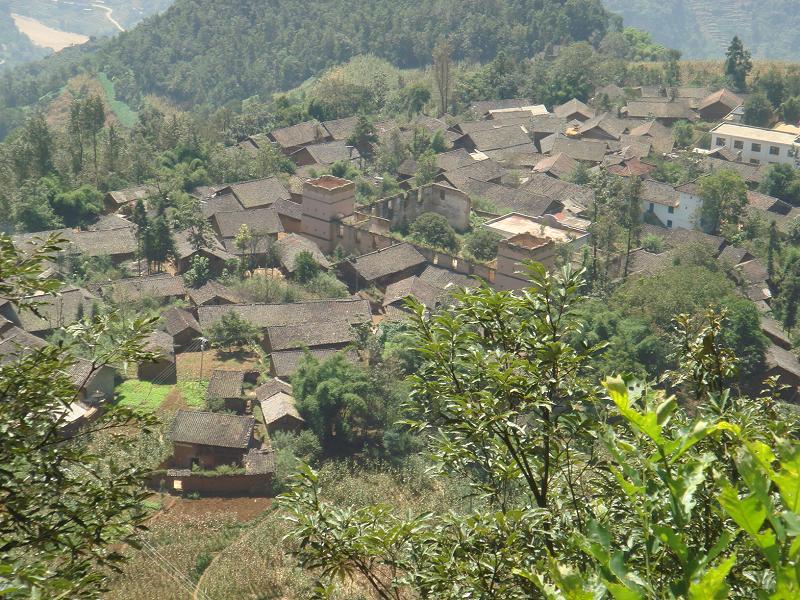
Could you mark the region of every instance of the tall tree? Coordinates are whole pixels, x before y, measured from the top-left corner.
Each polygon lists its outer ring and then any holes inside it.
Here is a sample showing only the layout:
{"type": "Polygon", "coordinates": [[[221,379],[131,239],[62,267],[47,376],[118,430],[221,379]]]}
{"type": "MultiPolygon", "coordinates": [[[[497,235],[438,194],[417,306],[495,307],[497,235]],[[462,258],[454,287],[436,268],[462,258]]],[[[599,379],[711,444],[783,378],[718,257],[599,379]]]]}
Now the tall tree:
{"type": "Polygon", "coordinates": [[[620,223],[625,231],[626,239],[626,247],[623,277],[627,277],[628,273],[630,256],[632,247],[634,240],[638,237],[641,230],[642,217],[641,198],[642,183],[638,177],[630,177],[623,186],[620,209],[620,223]]]}
{"type": "Polygon", "coordinates": [[[97,185],[98,179],[98,154],[97,150],[98,142],[98,135],[103,129],[105,122],[105,111],[103,102],[99,95],[92,95],[84,101],[82,119],[84,129],[92,141],[94,177],[95,185],[97,185]]]}
{"type": "Polygon", "coordinates": [[[702,200],[701,211],[701,223],[706,230],[712,233],[718,233],[724,225],[738,225],[743,209],[747,203],[747,185],[737,172],[730,170],[721,170],[704,177],[699,181],[698,190],[699,195],[702,200]]]}
{"type": "Polygon", "coordinates": [[[741,40],[735,35],[726,53],[726,60],[724,64],[724,73],[736,90],[743,91],[747,89],[747,77],[752,69],[751,53],[745,49],[741,40]]]}
{"type": "Polygon", "coordinates": [[[744,106],[744,115],[743,120],[745,124],[760,127],[768,127],[773,119],[773,112],[769,101],[763,92],[757,92],[747,99],[744,106]]]}
{"type": "Polygon", "coordinates": [[[434,72],[438,94],[439,108],[439,116],[443,115],[449,111],[449,105],[451,89],[451,57],[452,51],[449,40],[445,37],[442,37],[435,47],[433,52],[434,72]]]}

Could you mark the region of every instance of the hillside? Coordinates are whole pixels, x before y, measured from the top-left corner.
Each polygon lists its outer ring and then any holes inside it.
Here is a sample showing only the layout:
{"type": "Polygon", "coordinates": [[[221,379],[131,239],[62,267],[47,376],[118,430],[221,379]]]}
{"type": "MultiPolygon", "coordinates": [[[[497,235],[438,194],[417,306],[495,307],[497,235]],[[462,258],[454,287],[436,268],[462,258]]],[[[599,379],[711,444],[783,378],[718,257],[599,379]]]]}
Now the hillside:
{"type": "Polygon", "coordinates": [[[755,57],[786,60],[797,60],[800,56],[798,45],[800,41],[800,4],[795,0],[771,0],[767,3],[754,0],[672,0],[665,2],[658,0],[602,0],[606,8],[621,15],[627,25],[650,31],[657,42],[681,50],[687,57],[702,58],[718,58],[722,56],[732,37],[739,34],[755,57]]]}
{"type": "Polygon", "coordinates": [[[450,38],[455,59],[479,62],[491,60],[501,48],[514,56],[529,56],[555,43],[601,36],[608,27],[608,17],[598,0],[520,0],[470,1],[432,0],[423,10],[415,0],[361,0],[357,3],[343,0],[288,0],[276,4],[253,0],[179,0],[167,12],[120,36],[103,48],[98,59],[125,98],[129,101],[144,93],[153,93],[181,103],[218,105],[230,100],[271,93],[293,87],[333,65],[342,63],[359,54],[371,53],[399,67],[415,67],[429,64],[434,44],[446,35],[450,38]]]}

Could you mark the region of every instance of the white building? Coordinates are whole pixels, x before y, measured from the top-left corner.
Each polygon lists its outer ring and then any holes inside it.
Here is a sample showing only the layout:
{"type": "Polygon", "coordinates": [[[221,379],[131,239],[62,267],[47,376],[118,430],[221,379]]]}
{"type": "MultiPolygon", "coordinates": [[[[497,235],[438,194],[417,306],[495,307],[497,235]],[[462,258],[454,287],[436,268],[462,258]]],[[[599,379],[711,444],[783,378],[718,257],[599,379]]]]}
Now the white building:
{"type": "Polygon", "coordinates": [[[800,138],[796,133],[750,126],[726,122],[718,125],[711,130],[711,151],[725,147],[741,157],[742,162],[753,164],[772,164],[776,163],[789,164],[796,168],[800,168],[800,138]]]}
{"type": "Polygon", "coordinates": [[[671,229],[699,229],[699,211],[702,201],[694,192],[694,186],[682,186],[676,190],[671,185],[650,180],[643,180],[641,193],[642,211],[656,217],[664,227],[671,229]]]}

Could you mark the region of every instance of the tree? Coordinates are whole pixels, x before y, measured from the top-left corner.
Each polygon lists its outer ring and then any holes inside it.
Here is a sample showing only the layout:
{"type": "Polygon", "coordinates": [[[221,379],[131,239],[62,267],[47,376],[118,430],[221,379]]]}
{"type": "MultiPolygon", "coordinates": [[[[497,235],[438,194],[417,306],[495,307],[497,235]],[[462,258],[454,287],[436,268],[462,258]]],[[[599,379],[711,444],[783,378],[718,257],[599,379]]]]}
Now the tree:
{"type": "Polygon", "coordinates": [[[679,148],[687,148],[692,145],[694,138],[694,128],[691,122],[683,120],[684,121],[679,121],[673,125],[672,130],[673,139],[679,148]]]}
{"type": "Polygon", "coordinates": [[[702,227],[712,233],[717,233],[724,224],[734,225],[738,224],[743,209],[747,203],[747,188],[746,184],[740,175],[734,171],[728,170],[721,170],[700,179],[698,187],[698,193],[702,201],[700,212],[702,227]]]}
{"type": "Polygon", "coordinates": [[[235,347],[241,348],[258,341],[259,330],[233,309],[224,313],[221,318],[212,325],[208,333],[208,337],[210,341],[215,347],[224,348],[230,351],[235,347]]]}
{"type": "Polygon", "coordinates": [[[458,252],[459,242],[454,230],[445,217],[436,213],[428,212],[421,215],[413,222],[410,228],[410,236],[417,241],[428,244],[434,247],[454,252],[458,252]]]}
{"type": "MultiPolygon", "coordinates": [[[[92,450],[85,442],[99,432],[139,428],[143,436],[153,421],[119,405],[107,404],[98,419],[79,433],[68,434],[69,411],[79,394],[67,374],[75,363],[73,344],[49,345],[8,356],[0,368],[0,429],[8,433],[0,438],[0,538],[1,585],[8,598],[96,598],[101,594],[112,569],[120,568],[125,556],[114,548],[129,542],[134,544],[145,516],[143,483],[148,469],[117,458],[139,436],[120,435],[112,455],[92,450]]],[[[154,356],[141,350],[152,320],[136,319],[126,324],[107,316],[90,323],[77,323],[69,328],[69,338],[83,348],[93,374],[106,365],[152,360],[154,356]]],[[[4,267],[0,292],[19,312],[33,310],[26,298],[39,291],[57,292],[61,282],[41,276],[44,260],[54,260],[61,244],[51,238],[28,257],[19,253],[6,235],[0,236],[0,261],[4,267]]]]}
{"type": "Polygon", "coordinates": [[[763,75],[759,75],[756,81],[756,87],[765,94],[770,103],[773,108],[778,108],[784,100],[785,88],[784,79],[780,72],[773,66],[763,75]]]}
{"type": "Polygon", "coordinates": [[[423,82],[414,82],[400,89],[398,102],[403,112],[409,116],[415,115],[421,112],[425,106],[431,99],[431,91],[427,84],[423,82]]]}
{"type": "Polygon", "coordinates": [[[677,87],[680,83],[680,67],[679,63],[681,56],[681,52],[677,50],[669,50],[668,54],[668,58],[663,70],[662,82],[665,87],[677,87]]]}
{"type": "Polygon", "coordinates": [[[766,194],[780,199],[793,204],[800,202],[800,198],[796,197],[794,193],[795,189],[792,185],[798,180],[792,165],[779,163],[769,165],[766,170],[759,189],[766,194]]]}
{"type": "Polygon", "coordinates": [[[367,158],[371,158],[374,153],[373,148],[379,139],[375,131],[373,123],[365,114],[359,116],[352,134],[347,140],[347,144],[356,147],[361,155],[367,158]]]}
{"type": "Polygon", "coordinates": [[[642,187],[641,180],[637,177],[632,177],[627,179],[623,187],[619,212],[620,223],[625,233],[625,260],[624,264],[623,277],[627,277],[628,273],[630,256],[634,240],[640,235],[642,219],[641,197],[642,187]]]}
{"type": "Polygon", "coordinates": [[[53,210],[60,218],[66,227],[83,227],[93,222],[102,211],[103,205],[103,194],[91,185],[84,185],[79,188],[70,192],[63,192],[56,195],[51,202],[53,210]]]}
{"type": "Polygon", "coordinates": [[[439,172],[439,168],[437,162],[436,155],[432,149],[429,149],[420,155],[417,161],[417,169],[415,175],[415,186],[420,187],[433,182],[439,172]]]}
{"type": "Polygon", "coordinates": [[[438,95],[439,112],[439,116],[446,114],[449,108],[451,85],[451,47],[448,39],[445,37],[439,40],[434,49],[433,54],[434,73],[438,95]]]}
{"type": "Polygon", "coordinates": [[[176,253],[174,236],[164,216],[159,215],[149,223],[144,231],[143,240],[143,253],[148,263],[148,272],[155,268],[159,273],[166,261],[175,257],[176,253]]]}
{"type": "Polygon", "coordinates": [[[800,120],[800,96],[793,96],[786,99],[779,107],[779,113],[782,120],[787,123],[792,124],[797,124],[800,120]]]}
{"type": "Polygon", "coordinates": [[[54,148],[53,135],[43,114],[38,112],[27,119],[13,150],[13,160],[18,182],[33,178],[41,178],[52,172],[54,148]]]}
{"type": "Polygon", "coordinates": [[[310,251],[302,251],[296,256],[294,277],[301,283],[307,283],[313,280],[320,272],[321,268],[310,251]]]}
{"type": "Polygon", "coordinates": [[[243,275],[246,270],[248,262],[247,259],[247,251],[251,244],[253,239],[253,236],[248,225],[243,223],[241,226],[234,239],[234,243],[240,254],[240,271],[243,275]]]}
{"type": "Polygon", "coordinates": [[[184,273],[183,278],[187,286],[194,288],[200,288],[211,279],[211,275],[208,257],[197,255],[192,258],[189,269],[184,273]]]}
{"type": "Polygon", "coordinates": [[[771,106],[766,96],[762,92],[758,92],[751,95],[744,104],[744,124],[762,127],[769,126],[773,118],[773,114],[771,106]]]}
{"type": "Polygon", "coordinates": [[[84,102],[82,115],[83,127],[90,137],[92,142],[94,175],[95,185],[98,185],[98,166],[97,137],[99,133],[103,129],[105,122],[105,111],[102,99],[97,95],[93,95],[88,98],[84,102]]]}
{"type": "Polygon", "coordinates": [[[752,68],[751,54],[745,48],[738,36],[734,36],[726,53],[726,60],[724,64],[724,74],[728,79],[735,90],[742,91],[746,90],[747,86],[747,77],[752,68]]]}
{"type": "Polygon", "coordinates": [[[12,204],[11,218],[16,227],[26,232],[35,232],[49,230],[61,227],[62,223],[59,217],[53,210],[53,201],[60,192],[60,185],[54,177],[43,177],[38,180],[27,182],[21,186],[16,201],[12,204]]]}
{"type": "Polygon", "coordinates": [[[484,227],[480,227],[465,237],[465,247],[476,259],[486,262],[493,260],[497,255],[498,245],[502,239],[498,233],[484,227]]]}

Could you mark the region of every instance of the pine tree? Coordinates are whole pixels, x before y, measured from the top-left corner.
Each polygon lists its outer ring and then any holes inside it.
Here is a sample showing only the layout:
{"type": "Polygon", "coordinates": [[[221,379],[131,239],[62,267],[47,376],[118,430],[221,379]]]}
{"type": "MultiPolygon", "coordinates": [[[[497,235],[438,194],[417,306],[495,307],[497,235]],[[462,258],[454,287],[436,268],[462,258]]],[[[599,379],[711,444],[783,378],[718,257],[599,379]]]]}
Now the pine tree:
{"type": "Polygon", "coordinates": [[[747,77],[752,68],[751,54],[744,46],[739,37],[735,35],[726,53],[726,59],[724,67],[724,74],[728,78],[735,89],[741,91],[745,90],[747,86],[747,77]]]}

